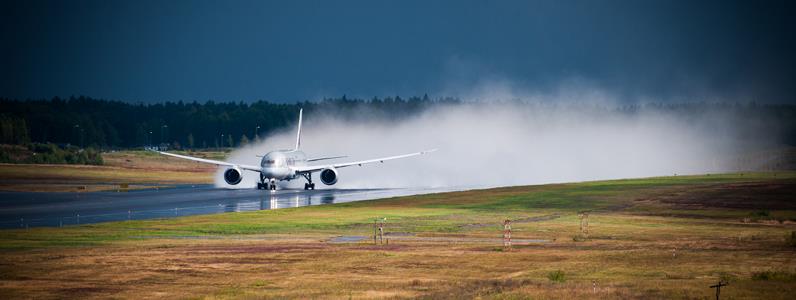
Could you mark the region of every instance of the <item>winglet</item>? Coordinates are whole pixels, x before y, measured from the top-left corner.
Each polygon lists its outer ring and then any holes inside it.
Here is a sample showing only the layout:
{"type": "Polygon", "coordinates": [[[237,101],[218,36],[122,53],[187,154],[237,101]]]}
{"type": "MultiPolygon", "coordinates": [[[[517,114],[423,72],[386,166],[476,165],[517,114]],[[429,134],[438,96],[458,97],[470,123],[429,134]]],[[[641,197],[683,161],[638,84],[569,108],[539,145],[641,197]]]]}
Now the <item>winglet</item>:
{"type": "Polygon", "coordinates": [[[431,149],[423,151],[420,152],[420,155],[431,153],[436,151],[439,149],[433,148],[435,149],[431,149]]]}
{"type": "Polygon", "coordinates": [[[295,150],[299,150],[300,146],[301,131],[302,119],[303,112],[303,108],[301,108],[299,114],[298,128],[297,132],[296,141],[295,150]]]}

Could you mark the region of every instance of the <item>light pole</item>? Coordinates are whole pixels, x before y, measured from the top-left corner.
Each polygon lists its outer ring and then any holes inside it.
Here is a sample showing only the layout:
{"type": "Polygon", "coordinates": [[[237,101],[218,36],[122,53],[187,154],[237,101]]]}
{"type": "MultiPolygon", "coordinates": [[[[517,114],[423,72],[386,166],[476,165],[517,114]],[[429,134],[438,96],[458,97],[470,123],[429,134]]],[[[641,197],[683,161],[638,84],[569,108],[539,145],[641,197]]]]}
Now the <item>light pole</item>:
{"type": "Polygon", "coordinates": [[[160,135],[161,141],[161,145],[168,143],[168,135],[167,137],[168,131],[168,125],[162,125],[161,128],[161,137],[160,135]]]}
{"type": "Polygon", "coordinates": [[[222,149],[224,146],[224,135],[222,132],[221,137],[221,141],[220,143],[222,149]]]}
{"type": "Polygon", "coordinates": [[[153,144],[152,137],[152,131],[149,131],[148,136],[148,142],[150,149],[152,146],[152,142],[153,144]]]}
{"type": "Polygon", "coordinates": [[[79,141],[80,137],[79,136],[80,132],[80,128],[79,124],[75,124],[73,127],[73,142],[77,145],[79,141]]]}
{"type": "Polygon", "coordinates": [[[254,138],[256,142],[259,138],[258,133],[258,129],[259,131],[260,127],[258,124],[255,129],[255,133],[254,138]]]}

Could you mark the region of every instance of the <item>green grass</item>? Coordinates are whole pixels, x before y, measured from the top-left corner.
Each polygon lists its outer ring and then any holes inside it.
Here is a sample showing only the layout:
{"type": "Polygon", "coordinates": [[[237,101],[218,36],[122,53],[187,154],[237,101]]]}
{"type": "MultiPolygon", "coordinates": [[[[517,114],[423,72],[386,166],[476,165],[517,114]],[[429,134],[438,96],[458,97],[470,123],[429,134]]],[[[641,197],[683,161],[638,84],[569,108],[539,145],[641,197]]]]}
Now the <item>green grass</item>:
{"type": "MultiPolygon", "coordinates": [[[[491,232],[498,229],[498,223],[505,218],[519,219],[549,214],[562,214],[560,218],[544,222],[549,226],[572,229],[578,226],[577,212],[587,210],[600,211],[634,204],[633,200],[642,195],[653,194],[666,189],[686,186],[733,182],[749,182],[776,179],[795,179],[794,173],[747,173],[718,175],[666,177],[503,188],[405,197],[318,206],[249,212],[193,216],[167,219],[115,222],[58,228],[35,228],[24,230],[0,230],[0,249],[57,246],[85,246],[117,241],[164,237],[184,236],[270,234],[293,234],[297,233],[324,234],[368,233],[374,217],[387,217],[391,230],[422,233],[491,232]]],[[[611,229],[611,233],[620,238],[651,230],[664,231],[668,228],[699,227],[699,222],[685,219],[661,220],[655,223],[635,222],[630,217],[599,218],[600,227],[611,229]]],[[[733,218],[748,215],[747,210],[707,210],[687,211],[692,215],[733,218]]],[[[534,223],[514,225],[519,232],[538,234],[534,223]]],[[[644,209],[628,210],[638,212],[644,209]]],[[[783,237],[790,232],[782,232],[783,237]]],[[[777,215],[783,212],[770,212],[777,215]]]]}
{"type": "Polygon", "coordinates": [[[566,281],[566,277],[564,272],[560,270],[556,270],[551,272],[550,271],[547,275],[547,277],[550,281],[557,282],[564,282],[566,281]]]}
{"type": "Polygon", "coordinates": [[[729,195],[738,198],[735,187],[757,182],[764,186],[794,187],[796,173],[747,173],[700,176],[683,176],[501,188],[404,197],[308,207],[82,225],[74,227],[0,231],[0,273],[6,274],[0,296],[26,295],[30,298],[62,298],[75,295],[66,286],[85,288],[90,298],[252,298],[482,298],[486,299],[565,298],[704,298],[713,295],[707,287],[721,279],[732,283],[721,295],[734,298],[788,299],[794,282],[793,249],[789,244],[794,234],[793,224],[773,221],[794,215],[785,198],[750,194],[761,202],[760,207],[739,209],[717,206],[684,207],[658,200],[678,197],[698,200],[729,195]],[[387,217],[387,233],[408,232],[411,238],[376,246],[367,241],[355,243],[327,243],[329,238],[341,235],[371,236],[376,217],[387,217]],[[501,220],[512,218],[512,238],[545,239],[550,243],[500,247],[501,220]],[[580,233],[578,212],[590,211],[588,236],[573,242],[580,233]],[[99,282],[117,282],[107,290],[90,290],[99,282]],[[497,240],[486,243],[469,242],[476,238],[497,240]],[[746,222],[749,216],[772,218],[746,222]],[[31,280],[44,283],[31,286],[31,280]]]}
{"type": "Polygon", "coordinates": [[[761,281],[777,281],[792,282],[796,282],[796,273],[785,271],[764,271],[760,272],[755,272],[751,275],[752,280],[761,281]]]}

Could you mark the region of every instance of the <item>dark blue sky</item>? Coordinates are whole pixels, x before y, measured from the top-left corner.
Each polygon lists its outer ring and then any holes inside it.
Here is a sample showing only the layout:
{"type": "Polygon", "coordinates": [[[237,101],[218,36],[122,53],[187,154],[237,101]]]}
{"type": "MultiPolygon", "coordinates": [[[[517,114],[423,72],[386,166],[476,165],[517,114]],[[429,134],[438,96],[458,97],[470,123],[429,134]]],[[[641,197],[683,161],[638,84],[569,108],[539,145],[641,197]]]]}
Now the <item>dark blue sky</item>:
{"type": "Polygon", "coordinates": [[[344,95],[362,97],[403,95],[466,96],[473,88],[492,82],[508,83],[514,90],[547,92],[559,88],[562,82],[584,82],[631,100],[644,96],[665,99],[725,98],[733,101],[796,102],[796,34],[793,1],[460,1],[6,1],[0,3],[1,70],[0,97],[29,98],[78,95],[134,101],[193,100],[264,100],[288,102],[344,95]]]}

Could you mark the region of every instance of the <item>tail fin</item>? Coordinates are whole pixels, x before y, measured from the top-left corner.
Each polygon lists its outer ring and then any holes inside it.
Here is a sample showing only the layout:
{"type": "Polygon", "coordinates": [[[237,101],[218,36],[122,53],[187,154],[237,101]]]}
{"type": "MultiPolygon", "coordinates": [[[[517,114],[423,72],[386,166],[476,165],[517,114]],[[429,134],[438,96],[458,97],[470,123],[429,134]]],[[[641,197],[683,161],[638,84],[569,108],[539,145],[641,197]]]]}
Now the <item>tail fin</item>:
{"type": "Polygon", "coordinates": [[[299,150],[300,146],[301,134],[301,128],[302,122],[303,108],[301,108],[299,114],[298,128],[297,132],[296,141],[295,150],[299,150]]]}

